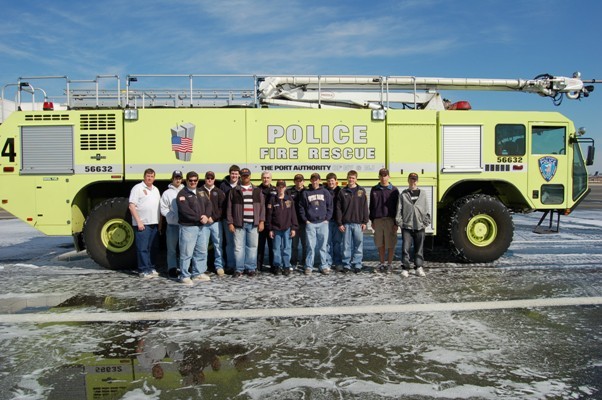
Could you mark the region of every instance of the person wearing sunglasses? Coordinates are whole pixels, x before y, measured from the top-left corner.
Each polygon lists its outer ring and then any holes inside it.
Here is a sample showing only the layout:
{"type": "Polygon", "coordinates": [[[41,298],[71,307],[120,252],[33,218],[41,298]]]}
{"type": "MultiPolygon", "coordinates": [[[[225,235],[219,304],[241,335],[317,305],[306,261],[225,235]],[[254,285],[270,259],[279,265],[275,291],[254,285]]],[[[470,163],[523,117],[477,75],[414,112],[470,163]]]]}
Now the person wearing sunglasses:
{"type": "Polygon", "coordinates": [[[212,205],[205,191],[197,190],[199,178],[198,174],[194,171],[189,171],[186,176],[186,186],[177,194],[178,214],[178,221],[180,225],[180,234],[179,238],[180,250],[180,282],[189,285],[196,281],[209,281],[210,279],[206,273],[207,269],[207,260],[209,232],[207,226],[210,220],[212,213],[212,205]]]}

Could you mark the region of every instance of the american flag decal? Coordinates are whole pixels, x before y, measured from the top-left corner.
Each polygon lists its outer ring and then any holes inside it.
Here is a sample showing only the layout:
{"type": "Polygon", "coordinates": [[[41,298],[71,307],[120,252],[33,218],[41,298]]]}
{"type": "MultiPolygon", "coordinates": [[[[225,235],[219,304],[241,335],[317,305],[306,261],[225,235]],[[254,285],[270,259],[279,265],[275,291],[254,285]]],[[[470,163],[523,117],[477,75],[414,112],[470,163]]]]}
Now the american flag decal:
{"type": "Polygon", "coordinates": [[[172,150],[178,160],[185,161],[191,161],[191,157],[193,150],[193,142],[196,126],[191,123],[184,123],[172,127],[170,131],[171,137],[172,150]]]}
{"type": "Polygon", "coordinates": [[[172,144],[172,150],[178,152],[191,153],[192,151],[192,140],[193,139],[184,137],[176,136],[172,136],[171,140],[172,144]]]}

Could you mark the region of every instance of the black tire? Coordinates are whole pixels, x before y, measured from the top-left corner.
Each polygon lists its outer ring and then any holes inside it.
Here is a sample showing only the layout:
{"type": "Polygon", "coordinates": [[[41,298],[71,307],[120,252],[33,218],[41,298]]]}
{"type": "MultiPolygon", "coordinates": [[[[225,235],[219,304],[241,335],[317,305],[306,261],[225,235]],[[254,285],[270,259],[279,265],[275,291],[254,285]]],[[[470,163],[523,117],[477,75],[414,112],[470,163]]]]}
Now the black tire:
{"type": "Polygon", "coordinates": [[[447,225],[447,235],[452,253],[462,261],[467,262],[492,262],[501,257],[507,250],[512,242],[514,229],[513,221],[508,209],[496,198],[488,195],[478,194],[464,197],[459,199],[452,205],[447,225]]]}
{"type": "Polygon", "coordinates": [[[87,251],[90,257],[101,266],[112,270],[133,269],[137,266],[134,230],[131,224],[131,214],[129,210],[129,202],[127,198],[112,198],[102,202],[92,210],[86,220],[83,231],[83,236],[87,251]]]}

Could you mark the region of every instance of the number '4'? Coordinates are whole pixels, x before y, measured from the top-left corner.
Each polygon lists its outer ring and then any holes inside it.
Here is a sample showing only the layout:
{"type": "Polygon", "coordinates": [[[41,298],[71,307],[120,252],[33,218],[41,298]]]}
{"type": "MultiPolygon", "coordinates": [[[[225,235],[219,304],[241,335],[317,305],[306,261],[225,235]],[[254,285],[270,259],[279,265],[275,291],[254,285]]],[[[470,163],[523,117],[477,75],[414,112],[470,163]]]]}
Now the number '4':
{"type": "Polygon", "coordinates": [[[7,157],[9,158],[9,162],[14,162],[17,155],[15,151],[14,138],[7,138],[7,139],[2,149],[1,156],[3,157],[7,157]]]}

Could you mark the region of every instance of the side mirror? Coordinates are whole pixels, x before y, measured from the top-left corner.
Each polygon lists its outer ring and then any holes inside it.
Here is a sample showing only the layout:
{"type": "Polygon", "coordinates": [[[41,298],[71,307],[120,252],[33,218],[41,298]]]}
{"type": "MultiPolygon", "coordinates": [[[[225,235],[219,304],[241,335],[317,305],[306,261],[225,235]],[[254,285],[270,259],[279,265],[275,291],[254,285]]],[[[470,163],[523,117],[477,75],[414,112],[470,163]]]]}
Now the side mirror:
{"type": "Polygon", "coordinates": [[[586,161],[586,165],[589,166],[593,165],[594,161],[595,147],[593,146],[588,146],[587,156],[586,161]]]}

